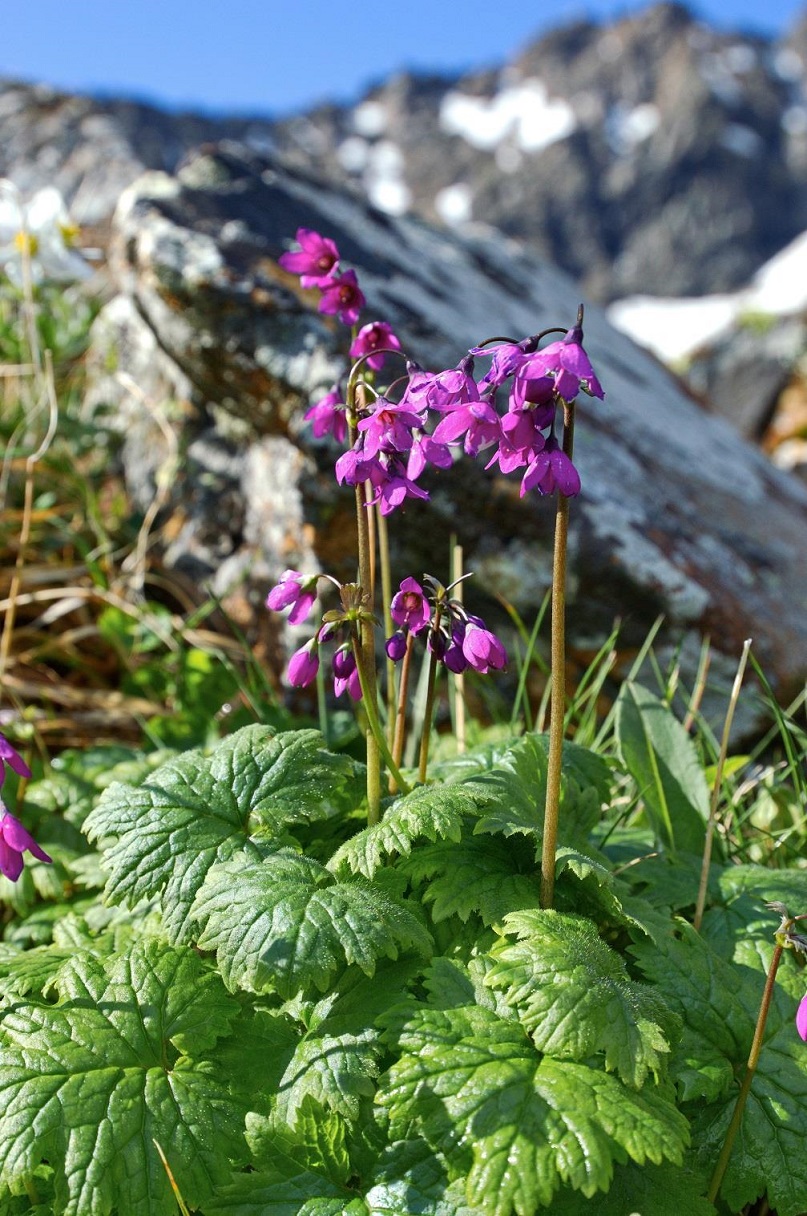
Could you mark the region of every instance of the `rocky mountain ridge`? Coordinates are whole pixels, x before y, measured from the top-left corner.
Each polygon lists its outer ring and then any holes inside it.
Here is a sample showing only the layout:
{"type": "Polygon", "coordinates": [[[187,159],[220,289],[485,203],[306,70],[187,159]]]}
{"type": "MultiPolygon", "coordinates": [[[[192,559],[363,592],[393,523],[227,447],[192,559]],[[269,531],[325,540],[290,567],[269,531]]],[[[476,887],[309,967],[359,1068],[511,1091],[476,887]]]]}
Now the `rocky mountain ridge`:
{"type": "Polygon", "coordinates": [[[65,95],[47,87],[0,81],[0,172],[26,191],[51,183],[63,190],[81,223],[106,226],[123,188],[144,169],[174,170],[192,146],[231,138],[355,192],[389,215],[408,211],[465,232],[483,224],[519,240],[578,279],[590,297],[606,301],[641,292],[668,296],[732,290],[807,227],[807,15],[781,40],[714,31],[679,4],[664,2],[609,24],[582,22],[559,27],[534,42],[503,66],[457,78],[399,75],[375,86],[355,105],[328,105],[283,121],[168,113],[142,103],[65,95]]]}

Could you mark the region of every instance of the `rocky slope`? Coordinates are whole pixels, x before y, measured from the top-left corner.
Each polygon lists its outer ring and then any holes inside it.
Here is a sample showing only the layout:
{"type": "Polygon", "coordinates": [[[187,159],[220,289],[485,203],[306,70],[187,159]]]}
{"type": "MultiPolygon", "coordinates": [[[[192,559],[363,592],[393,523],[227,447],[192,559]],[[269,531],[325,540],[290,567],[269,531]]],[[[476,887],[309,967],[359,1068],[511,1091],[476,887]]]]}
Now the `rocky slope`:
{"type": "MultiPolygon", "coordinates": [[[[335,485],[333,445],[313,440],[302,409],[325,393],[344,370],[338,327],[315,311],[315,299],[276,264],[298,226],[328,233],[357,272],[368,299],[366,318],[388,318],[407,351],[429,368],[452,366],[468,347],[493,332],[520,335],[573,319],[580,296],[570,279],[519,245],[489,236],[460,237],[405,217],[390,217],[277,161],[223,145],[189,158],[177,175],[148,174],[126,192],[117,211],[110,267],[118,293],[101,314],[94,329],[87,408],[105,402],[125,435],[126,477],[143,508],[151,501],[168,458],[164,435],[153,419],[163,408],[186,459],[170,482],[168,562],[187,575],[191,586],[237,597],[227,603],[237,620],[248,620],[251,605],[266,629],[265,588],[285,568],[323,568],[349,579],[355,570],[351,496],[335,485]]],[[[572,513],[569,636],[577,654],[591,657],[619,615],[627,660],[660,612],[666,618],[658,647],[680,645],[684,681],[691,680],[703,632],[712,636],[715,673],[729,685],[743,637],[754,636],[755,651],[783,697],[799,686],[807,670],[807,489],[769,463],[723,422],[699,409],[660,364],[611,327],[594,305],[586,314],[586,346],[607,390],[604,402],[581,396],[574,449],[584,487],[572,513]]],[[[474,576],[473,601],[494,613],[501,594],[531,622],[551,578],[552,502],[518,495],[518,482],[462,461],[428,480],[431,503],[413,501],[389,523],[396,574],[445,571],[449,534],[457,533],[474,576]]]]}
{"type": "Polygon", "coordinates": [[[611,24],[576,23],[545,35],[501,66],[456,79],[403,75],[381,83],[354,106],[328,106],[283,122],[168,114],[133,102],[101,102],[7,82],[0,90],[0,171],[26,189],[56,183],[73,203],[78,220],[95,224],[108,219],[122,187],[144,168],[174,169],[191,145],[233,137],[260,151],[274,150],[292,164],[366,196],[380,210],[397,215],[406,210],[460,229],[482,222],[519,239],[581,281],[588,296],[605,301],[633,294],[694,295],[737,288],[807,225],[807,15],[781,42],[713,31],[677,4],[663,3],[611,24]]]}

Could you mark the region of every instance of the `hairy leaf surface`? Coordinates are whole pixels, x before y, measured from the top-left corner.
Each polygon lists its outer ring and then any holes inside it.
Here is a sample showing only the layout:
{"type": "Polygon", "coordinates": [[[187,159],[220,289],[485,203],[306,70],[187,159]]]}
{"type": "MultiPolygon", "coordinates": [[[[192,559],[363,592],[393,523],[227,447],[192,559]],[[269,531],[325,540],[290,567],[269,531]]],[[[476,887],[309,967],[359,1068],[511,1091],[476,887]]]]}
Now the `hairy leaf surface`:
{"type": "Polygon", "coordinates": [[[589,1196],[610,1186],[614,1162],[629,1156],[637,1162],[681,1161],[688,1136],[687,1122],[669,1102],[652,1092],[637,1094],[614,1077],[578,1063],[540,1057],[519,1024],[502,1020],[492,1011],[474,1006],[441,1011],[425,1008],[414,1011],[396,1037],[403,1055],[382,1081],[378,1100],[391,1111],[392,1131],[407,1134],[415,1121],[431,1144],[445,1154],[450,1164],[467,1172],[466,1198],[489,1216],[533,1216],[539,1206],[548,1204],[563,1181],[589,1196]]]}
{"type": "MultiPolygon", "coordinates": [[[[734,1107],[747,1060],[765,979],[763,972],[736,964],[728,965],[692,930],[682,925],[680,940],[670,939],[662,950],[636,949],[641,968],[655,979],[658,989],[685,1019],[684,1035],[671,1063],[685,1097],[706,1098],[710,1105],[696,1107],[694,1131],[702,1165],[710,1170],[716,1160],[734,1107]]],[[[797,1000],[777,983],[768,1016],[764,1042],[741,1126],[721,1191],[735,1211],[767,1191],[771,1206],[781,1216],[801,1216],[807,1209],[807,1162],[803,1150],[803,1130],[807,1123],[807,1054],[793,1024],[797,1000]]]]}
{"type": "Polygon", "coordinates": [[[193,916],[202,925],[199,946],[216,951],[221,973],[229,987],[242,986],[254,991],[273,990],[288,998],[311,984],[322,992],[336,973],[350,963],[372,976],[380,957],[397,958],[400,951],[411,948],[426,954],[432,949],[428,933],[412,912],[381,889],[358,877],[339,883],[327,869],[311,859],[284,851],[260,860],[236,859],[211,871],[195,902],[193,916]]]}
{"type": "Polygon", "coordinates": [[[546,910],[529,910],[505,917],[504,932],[517,934],[517,942],[502,941],[490,952],[496,964],[485,979],[489,986],[501,989],[540,1052],[565,1059],[582,1060],[602,1052],[606,1069],[617,1071],[622,1080],[639,1089],[651,1071],[657,1079],[666,1067],[670,1031],[675,1023],[650,987],[630,981],[623,960],[601,940],[591,921],[546,910]]]}
{"type": "Polygon", "coordinates": [[[55,1216],[107,1216],[114,1208],[131,1216],[173,1216],[177,1205],[151,1138],[164,1145],[187,1202],[196,1207],[210,1196],[212,1186],[228,1177],[227,1153],[243,1156],[243,1105],[232,1094],[227,1078],[213,1065],[211,1052],[239,1013],[238,1005],[192,951],[175,949],[149,939],[126,954],[103,963],[86,955],[65,966],[57,979],[61,1000],[56,1006],[20,1000],[8,1009],[0,1030],[3,1045],[0,1090],[4,1116],[0,1123],[0,1178],[10,1186],[32,1178],[39,1163],[46,1159],[56,1170],[55,1216]]]}
{"type": "Polygon", "coordinates": [[[255,832],[279,835],[287,824],[328,817],[354,791],[356,767],[351,759],[326,752],[317,731],[305,730],[275,735],[270,727],[249,726],[224,739],[209,755],[197,750],[186,752],[158,769],[136,788],[116,783],[106,791],[84,825],[92,839],[102,840],[108,870],[107,897],[113,902],[135,903],[142,898],[160,895],[166,928],[172,940],[181,943],[193,937],[190,907],[210,868],[236,855],[257,859],[261,851],[251,838],[255,832]]]}

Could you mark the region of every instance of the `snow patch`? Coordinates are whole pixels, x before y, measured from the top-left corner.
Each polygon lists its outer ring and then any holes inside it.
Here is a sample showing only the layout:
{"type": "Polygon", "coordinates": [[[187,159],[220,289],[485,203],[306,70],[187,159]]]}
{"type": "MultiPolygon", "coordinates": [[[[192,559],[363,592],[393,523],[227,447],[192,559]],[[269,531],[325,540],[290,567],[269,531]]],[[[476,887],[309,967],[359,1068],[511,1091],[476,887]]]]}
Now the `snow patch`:
{"type": "Polygon", "coordinates": [[[370,147],[368,164],[364,176],[364,181],[370,201],[381,210],[392,215],[401,215],[409,208],[411,201],[411,193],[404,179],[404,158],[400,148],[393,141],[385,140],[370,147]]]}
{"type": "Polygon", "coordinates": [[[672,363],[686,358],[700,347],[706,345],[730,328],[737,315],[736,295],[731,294],[693,298],[669,299],[644,296],[634,296],[616,302],[607,309],[607,317],[615,327],[655,354],[663,361],[672,363]]]}
{"type": "Polygon", "coordinates": [[[470,220],[472,215],[472,189],[467,183],[455,183],[439,191],[434,200],[435,209],[446,224],[453,225],[462,224],[470,220]]]}
{"type": "Polygon", "coordinates": [[[577,121],[571,106],[561,98],[550,98],[543,82],[535,78],[530,78],[518,84],[505,88],[491,98],[477,97],[454,91],[447,93],[443,99],[440,111],[440,126],[446,133],[460,136],[475,148],[492,151],[510,135],[524,152],[535,152],[565,138],[575,130],[577,121]]]}
{"type": "Polygon", "coordinates": [[[377,101],[367,100],[354,108],[352,116],[354,130],[360,135],[369,138],[379,137],[387,129],[389,118],[386,106],[382,103],[377,101]]]}
{"type": "Polygon", "coordinates": [[[337,149],[337,158],[342,168],[349,173],[361,173],[368,165],[370,158],[370,146],[365,139],[358,136],[351,136],[342,142],[337,149]]]}
{"type": "Polygon", "coordinates": [[[658,127],[661,117],[657,106],[651,103],[644,103],[631,108],[619,103],[612,107],[606,120],[606,132],[609,143],[615,152],[624,153],[632,151],[637,145],[650,137],[658,127]]]}
{"type": "Polygon", "coordinates": [[[748,287],[735,293],[691,298],[670,299],[642,296],[629,297],[612,304],[607,311],[608,318],[614,326],[654,353],[663,361],[672,363],[688,358],[700,347],[708,345],[730,329],[744,313],[753,313],[786,316],[807,311],[807,231],[770,260],[756,273],[748,287]]]}

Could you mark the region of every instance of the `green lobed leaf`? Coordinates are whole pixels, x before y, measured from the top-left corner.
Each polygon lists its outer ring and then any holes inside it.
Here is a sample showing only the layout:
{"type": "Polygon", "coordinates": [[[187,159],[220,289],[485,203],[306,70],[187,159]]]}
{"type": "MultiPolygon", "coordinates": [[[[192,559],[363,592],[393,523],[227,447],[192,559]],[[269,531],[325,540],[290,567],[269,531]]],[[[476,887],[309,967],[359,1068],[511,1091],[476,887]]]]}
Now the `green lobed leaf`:
{"type": "Polygon", "coordinates": [[[343,867],[371,878],[388,856],[409,855],[415,842],[420,839],[432,841],[447,839],[456,842],[460,840],[464,816],[475,809],[472,795],[460,786],[429,785],[419,787],[399,798],[385,810],[382,821],[363,830],[342,845],[328,864],[328,868],[338,873],[343,867]]]}
{"type": "Polygon", "coordinates": [[[539,882],[535,877],[519,872],[519,865],[527,864],[534,870],[533,851],[519,842],[522,858],[518,857],[519,847],[509,840],[498,838],[491,839],[466,836],[457,843],[443,843],[419,849],[403,865],[403,870],[415,882],[425,882],[422,900],[432,905],[432,917],[437,923],[455,914],[465,923],[473,913],[478,913],[485,925],[498,924],[509,911],[538,905],[540,894],[539,882]]]}
{"type": "Polygon", "coordinates": [[[409,983],[421,969],[419,961],[407,959],[394,962],[382,959],[373,977],[366,976],[354,967],[341,976],[338,984],[309,1011],[306,1032],[301,1037],[277,1087],[277,1111],[287,1122],[294,1123],[305,1103],[312,1099],[325,1108],[354,1121],[359,1119],[363,1104],[375,1093],[383,1047],[378,1019],[404,997],[409,983]]]}
{"type": "MultiPolygon", "coordinates": [[[[671,939],[660,949],[636,948],[640,967],[654,979],[660,992],[684,1017],[684,1035],[673,1055],[671,1071],[676,1073],[685,1098],[705,1098],[710,1105],[696,1107],[693,1134],[702,1167],[710,1173],[720,1151],[745,1069],[765,980],[763,971],[724,962],[693,929],[682,925],[680,939],[671,939]]],[[[767,1191],[771,1207],[780,1216],[802,1216],[807,1209],[807,1161],[803,1152],[803,1135],[807,1120],[807,1053],[793,1025],[798,998],[777,982],[773,991],[761,1052],[741,1126],[720,1193],[736,1212],[767,1191]]]]}
{"type": "Polygon", "coordinates": [[[413,1013],[395,1037],[403,1054],[382,1080],[377,1100],[391,1112],[391,1133],[409,1135],[416,1125],[430,1144],[445,1155],[449,1165],[467,1172],[466,1199],[487,1216],[533,1216],[538,1207],[549,1205],[557,1189],[566,1181],[588,1198],[611,1184],[614,1162],[629,1156],[636,1162],[681,1161],[688,1138],[687,1122],[666,1099],[652,1092],[636,1093],[611,1076],[581,1064],[541,1057],[519,1024],[503,1020],[491,1011],[475,1006],[445,1010],[422,1008],[413,1013]]]}
{"type": "Polygon", "coordinates": [[[620,756],[636,784],[657,837],[673,852],[680,850],[698,856],[702,853],[705,836],[705,824],[709,814],[709,792],[702,766],[692,740],[667,706],[639,684],[627,681],[622,685],[616,704],[615,731],[620,756]]]}
{"type": "Polygon", "coordinates": [[[462,1178],[449,1184],[447,1167],[443,1158],[421,1139],[394,1142],[381,1155],[375,1167],[365,1198],[369,1216],[478,1216],[479,1209],[468,1205],[465,1199],[465,1188],[462,1178]]]}
{"type": "Polygon", "coordinates": [[[243,1109],[209,1055],[219,1037],[228,1034],[240,1008],[192,950],[178,950],[151,939],[103,963],[86,955],[63,966],[56,982],[61,996],[57,1006],[21,1000],[7,1010],[0,1031],[3,1049],[0,1067],[0,1100],[5,1114],[0,1124],[0,1181],[13,1187],[33,1178],[38,1164],[46,1159],[56,1171],[54,1216],[108,1216],[114,1209],[130,1216],[173,1216],[177,1205],[151,1138],[164,1145],[186,1202],[195,1207],[208,1198],[214,1185],[228,1176],[227,1154],[243,1155],[243,1109]]]}
{"type": "Polygon", "coordinates": [[[616,1071],[624,1082],[639,1089],[650,1071],[657,1081],[665,1069],[670,1036],[675,1030],[675,1020],[649,986],[630,981],[623,960],[601,940],[593,923],[583,918],[564,915],[550,910],[530,910],[506,916],[503,932],[517,934],[517,942],[503,940],[490,951],[496,964],[486,977],[487,985],[501,990],[540,1052],[563,1059],[583,1060],[602,1053],[607,1071],[616,1071]]]}
{"type": "Polygon", "coordinates": [[[397,958],[400,952],[410,948],[429,955],[432,940],[419,920],[401,903],[361,877],[338,883],[330,872],[314,860],[283,851],[258,861],[245,857],[212,869],[193,906],[193,916],[202,925],[199,946],[216,951],[220,970],[229,987],[239,985],[253,991],[274,990],[287,997],[312,985],[322,992],[338,971],[352,963],[371,976],[380,957],[397,958]]]}
{"type": "Polygon", "coordinates": [[[189,751],[161,766],[136,788],[116,783],[105,792],[84,825],[91,839],[102,840],[109,877],[106,890],[108,900],[130,904],[159,894],[168,936],[177,943],[193,939],[190,907],[210,868],[236,855],[255,860],[262,852],[250,838],[257,831],[279,835],[287,824],[328,817],[344,798],[349,803],[355,790],[356,765],[348,758],[330,754],[322,747],[320,734],[310,730],[274,734],[273,729],[255,724],[233,733],[207,754],[199,750],[189,751]]]}

